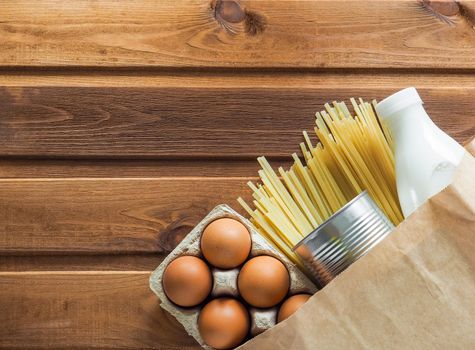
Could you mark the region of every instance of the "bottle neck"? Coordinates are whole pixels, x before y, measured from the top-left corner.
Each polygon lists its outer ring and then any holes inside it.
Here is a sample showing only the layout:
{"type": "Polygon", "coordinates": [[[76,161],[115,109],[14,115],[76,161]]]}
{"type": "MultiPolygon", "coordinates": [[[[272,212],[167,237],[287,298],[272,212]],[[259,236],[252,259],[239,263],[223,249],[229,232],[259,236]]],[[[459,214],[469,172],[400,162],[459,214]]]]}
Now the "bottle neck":
{"type": "Polygon", "coordinates": [[[390,116],[384,119],[384,122],[389,129],[391,134],[393,138],[397,139],[401,137],[402,133],[406,135],[421,132],[422,124],[431,121],[422,104],[414,104],[398,111],[394,113],[390,116]]]}
{"type": "Polygon", "coordinates": [[[418,148],[417,152],[422,152],[422,149],[437,156],[457,164],[460,162],[465,152],[463,147],[436,126],[430,118],[421,104],[414,104],[396,112],[383,120],[388,128],[397,148],[402,147],[406,149],[413,148],[418,148]]]}

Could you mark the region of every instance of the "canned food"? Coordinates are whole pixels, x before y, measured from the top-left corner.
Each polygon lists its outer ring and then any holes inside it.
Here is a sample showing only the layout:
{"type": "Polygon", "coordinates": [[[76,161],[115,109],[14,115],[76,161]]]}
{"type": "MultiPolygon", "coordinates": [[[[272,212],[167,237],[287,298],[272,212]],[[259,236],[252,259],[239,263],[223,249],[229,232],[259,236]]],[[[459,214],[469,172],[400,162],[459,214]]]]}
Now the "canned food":
{"type": "Polygon", "coordinates": [[[293,249],[301,259],[316,283],[322,287],[329,283],[332,279],[365,254],[386,237],[394,229],[393,225],[378,206],[365,190],[339,210],[297,244],[293,249]]]}

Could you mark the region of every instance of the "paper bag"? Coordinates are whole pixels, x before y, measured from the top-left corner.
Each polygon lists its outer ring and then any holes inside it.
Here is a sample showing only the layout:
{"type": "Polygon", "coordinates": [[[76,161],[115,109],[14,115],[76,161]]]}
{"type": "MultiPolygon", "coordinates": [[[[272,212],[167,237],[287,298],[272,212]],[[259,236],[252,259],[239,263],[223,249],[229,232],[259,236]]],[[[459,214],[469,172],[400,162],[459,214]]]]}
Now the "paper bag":
{"type": "MultiPolygon", "coordinates": [[[[475,159],[467,153],[457,170],[452,184],[427,202],[394,230],[392,234],[365,256],[351,266],[323,289],[317,293],[290,318],[243,345],[239,349],[279,350],[296,349],[301,350],[342,349],[475,349],[475,159]]],[[[475,138],[467,148],[475,151],[475,138]]]]}

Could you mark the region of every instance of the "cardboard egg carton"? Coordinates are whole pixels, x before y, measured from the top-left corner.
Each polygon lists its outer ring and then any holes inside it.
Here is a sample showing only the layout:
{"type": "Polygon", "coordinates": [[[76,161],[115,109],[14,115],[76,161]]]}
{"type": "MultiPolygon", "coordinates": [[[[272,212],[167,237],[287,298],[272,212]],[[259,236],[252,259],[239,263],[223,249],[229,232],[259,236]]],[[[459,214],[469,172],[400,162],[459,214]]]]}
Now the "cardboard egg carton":
{"type": "MultiPolygon", "coordinates": [[[[237,280],[239,268],[228,270],[217,269],[210,266],[213,277],[213,288],[211,294],[204,303],[192,308],[186,308],[180,307],[170,301],[165,294],[162,283],[163,272],[170,262],[181,256],[188,255],[199,257],[206,261],[201,253],[200,241],[203,230],[214,220],[225,217],[238,220],[247,228],[251,235],[252,243],[251,253],[248,259],[261,255],[268,255],[279,259],[286,267],[290,276],[290,286],[288,296],[303,293],[313,294],[317,291],[316,287],[298,268],[263,237],[257,231],[248,220],[226,205],[219,205],[212,210],[181,242],[163,261],[150,276],[150,286],[152,290],[161,300],[161,307],[174,316],[184,327],[187,332],[205,349],[213,349],[204,343],[198,329],[198,318],[201,308],[212,299],[223,296],[229,296],[238,297],[237,280]]],[[[254,336],[275,325],[278,307],[266,309],[256,309],[248,306],[251,318],[251,335],[254,336]]]]}

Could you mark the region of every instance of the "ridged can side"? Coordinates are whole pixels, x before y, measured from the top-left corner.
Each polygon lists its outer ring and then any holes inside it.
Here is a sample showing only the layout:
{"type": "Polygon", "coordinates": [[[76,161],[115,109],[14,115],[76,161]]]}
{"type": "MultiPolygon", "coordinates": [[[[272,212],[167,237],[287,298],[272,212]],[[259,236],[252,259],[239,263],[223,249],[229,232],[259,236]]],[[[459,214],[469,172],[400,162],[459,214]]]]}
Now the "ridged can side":
{"type": "Polygon", "coordinates": [[[392,224],[366,191],[364,191],[338,211],[295,246],[294,250],[300,257],[316,282],[321,286],[328,284],[335,277],[353,263],[368,252],[388,235],[395,228],[392,224]]]}

